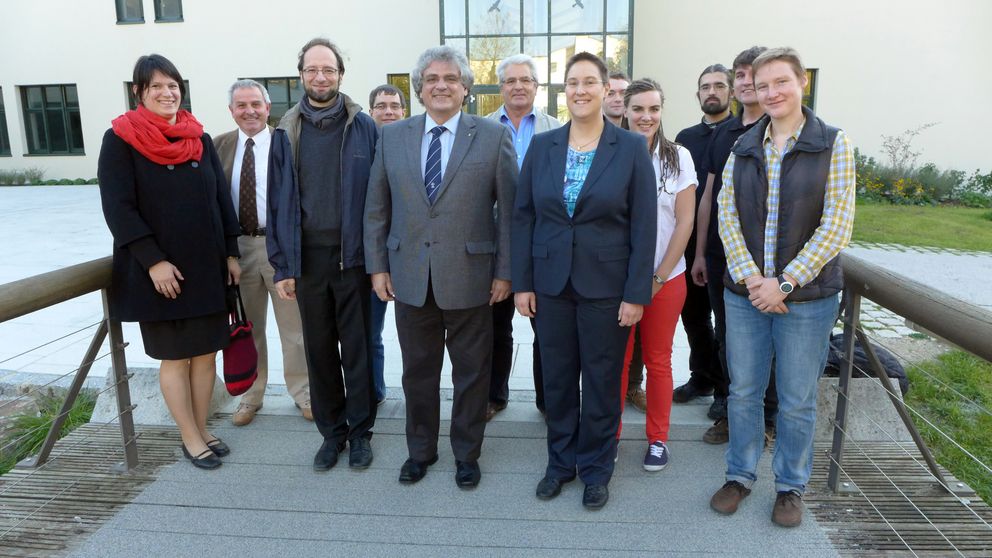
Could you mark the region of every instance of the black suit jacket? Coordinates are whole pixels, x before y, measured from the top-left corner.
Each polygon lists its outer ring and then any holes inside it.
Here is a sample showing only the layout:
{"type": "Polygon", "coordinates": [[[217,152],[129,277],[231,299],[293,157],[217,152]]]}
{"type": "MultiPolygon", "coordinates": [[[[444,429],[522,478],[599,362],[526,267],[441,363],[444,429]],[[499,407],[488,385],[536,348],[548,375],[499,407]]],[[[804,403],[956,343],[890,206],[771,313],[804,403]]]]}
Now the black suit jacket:
{"type": "Polygon", "coordinates": [[[618,128],[607,122],[587,177],[577,201],[573,217],[569,217],[563,202],[563,190],[570,125],[534,136],[523,164],[515,198],[512,233],[512,279],[514,292],[537,292],[553,296],[560,294],[569,281],[579,295],[589,298],[621,297],[627,303],[650,304],[657,224],[657,205],[655,175],[644,139],[640,136],[618,128]]]}

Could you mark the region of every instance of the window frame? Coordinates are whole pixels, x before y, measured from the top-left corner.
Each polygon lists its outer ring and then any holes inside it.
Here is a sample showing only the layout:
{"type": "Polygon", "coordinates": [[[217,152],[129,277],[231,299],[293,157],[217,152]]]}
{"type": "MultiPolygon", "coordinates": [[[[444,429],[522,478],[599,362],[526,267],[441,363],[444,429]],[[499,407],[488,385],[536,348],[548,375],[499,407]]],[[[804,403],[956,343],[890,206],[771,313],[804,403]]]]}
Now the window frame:
{"type": "Polygon", "coordinates": [[[85,148],[81,120],[81,110],[78,100],[78,84],[67,84],[42,84],[19,86],[24,124],[24,130],[27,147],[26,156],[85,156],[85,148]],[[66,135],[65,140],[68,149],[64,151],[56,151],[52,149],[52,142],[51,127],[49,123],[49,111],[56,108],[60,109],[63,129],[66,135]],[[42,150],[32,145],[33,137],[29,128],[34,120],[29,117],[33,114],[40,114],[47,149],[42,150]],[[50,87],[58,87],[60,91],[61,103],[58,107],[49,105],[46,94],[45,89],[50,87]],[[42,97],[42,108],[30,108],[28,101],[29,90],[39,89],[42,97]],[[73,112],[80,115],[79,138],[81,142],[79,146],[74,146],[72,120],[70,116],[73,112]],[[67,98],[67,90],[70,86],[76,90],[76,107],[70,107],[67,98]]]}
{"type": "MultiPolygon", "coordinates": [[[[551,75],[556,71],[550,59],[553,52],[552,45],[556,37],[590,37],[600,41],[605,55],[608,42],[624,36],[627,41],[626,66],[618,69],[630,76],[633,70],[633,40],[634,0],[602,0],[602,21],[598,30],[589,29],[584,31],[576,30],[552,32],[555,24],[553,11],[552,0],[547,1],[546,30],[525,31],[525,3],[532,0],[501,0],[509,4],[517,3],[519,7],[519,15],[515,33],[473,34],[471,25],[470,0],[439,0],[440,36],[441,44],[451,44],[464,51],[471,63],[472,40],[485,39],[516,39],[518,47],[514,53],[521,52],[530,54],[524,47],[528,39],[546,39],[546,55],[549,59],[546,75],[538,76],[538,87],[546,92],[547,97],[545,105],[549,113],[554,116],[557,111],[557,93],[564,88],[564,84],[551,80],[551,75]],[[457,25],[463,25],[464,29],[457,29],[458,34],[446,35],[446,23],[445,18],[446,4],[461,4],[463,10],[460,15],[465,18],[457,25]],[[612,30],[610,23],[610,10],[611,4],[626,2],[627,31],[612,30]]],[[[474,98],[475,88],[473,86],[468,105],[469,112],[476,113],[477,104],[474,98]]],[[[477,75],[476,86],[499,86],[499,84],[481,83],[477,75]]],[[[543,104],[538,101],[535,105],[543,104]]]]}
{"type": "Polygon", "coordinates": [[[155,15],[155,23],[163,23],[184,22],[182,0],[173,0],[178,3],[179,15],[173,18],[166,18],[162,16],[162,5],[165,0],[153,0],[155,15]]]}
{"type": "Polygon", "coordinates": [[[277,126],[282,116],[302,99],[303,94],[302,78],[298,75],[288,76],[252,77],[238,79],[251,79],[261,84],[267,91],[271,101],[272,96],[270,83],[275,81],[282,80],[286,81],[285,90],[287,102],[271,102],[268,124],[273,127],[277,126]],[[294,79],[296,83],[295,88],[291,84],[294,79]],[[294,99],[294,92],[298,93],[295,101],[294,99]]]}
{"type": "Polygon", "coordinates": [[[115,0],[115,4],[117,19],[117,24],[120,25],[141,24],[145,23],[143,7],[143,1],[139,1],[138,5],[139,11],[138,16],[128,18],[125,9],[125,4],[126,0],[115,0]]]}
{"type": "Polygon", "coordinates": [[[7,125],[5,105],[3,94],[3,88],[0,86],[0,157],[8,157],[12,156],[9,132],[7,125]]]}

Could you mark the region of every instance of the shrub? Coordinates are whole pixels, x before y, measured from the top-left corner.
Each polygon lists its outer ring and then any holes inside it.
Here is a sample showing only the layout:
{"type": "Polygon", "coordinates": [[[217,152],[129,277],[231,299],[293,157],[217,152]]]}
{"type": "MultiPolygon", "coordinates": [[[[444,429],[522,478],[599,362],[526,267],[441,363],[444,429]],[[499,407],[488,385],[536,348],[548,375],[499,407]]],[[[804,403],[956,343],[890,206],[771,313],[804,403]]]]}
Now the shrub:
{"type": "Polygon", "coordinates": [[[86,179],[80,178],[76,178],[76,179],[72,181],[74,185],[84,185],[87,183],[86,179]]]}
{"type": "Polygon", "coordinates": [[[966,191],[961,193],[957,201],[963,206],[975,208],[992,208],[992,197],[975,191],[966,191]]]}
{"type": "Polygon", "coordinates": [[[87,179],[86,184],[93,185],[99,184],[98,179],[96,178],[92,178],[88,180],[87,179]]]}

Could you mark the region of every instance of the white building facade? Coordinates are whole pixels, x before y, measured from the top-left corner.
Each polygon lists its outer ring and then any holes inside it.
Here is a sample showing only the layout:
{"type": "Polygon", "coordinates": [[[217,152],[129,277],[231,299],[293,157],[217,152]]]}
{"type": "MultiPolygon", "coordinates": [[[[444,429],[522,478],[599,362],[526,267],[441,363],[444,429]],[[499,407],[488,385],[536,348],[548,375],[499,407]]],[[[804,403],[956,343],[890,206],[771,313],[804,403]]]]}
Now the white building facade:
{"type": "MultiPolygon", "coordinates": [[[[979,131],[992,128],[992,113],[979,106],[992,88],[992,75],[983,68],[992,40],[986,28],[992,20],[992,3],[985,0],[948,0],[938,3],[915,0],[835,0],[831,2],[791,2],[784,0],[750,0],[733,4],[717,0],[286,0],[279,2],[252,0],[2,0],[0,8],[0,170],[41,168],[47,178],[95,178],[101,138],[113,119],[131,106],[127,87],[136,58],[142,54],[161,53],[173,61],[188,83],[188,106],[213,136],[235,128],[227,108],[227,87],[238,78],[257,78],[268,86],[276,116],[296,102],[301,94],[296,66],[299,48],[312,37],[325,36],[339,45],[346,60],[341,90],[366,107],[369,90],[387,81],[409,88],[409,70],[422,50],[444,42],[467,52],[477,77],[469,111],[487,113],[500,105],[494,66],[504,57],[522,51],[536,58],[541,84],[537,105],[552,114],[564,115],[564,62],[575,51],[588,50],[601,55],[614,70],[657,79],[666,91],[664,126],[670,137],[702,116],[694,96],[699,70],[718,61],[728,66],[738,52],[752,45],[792,46],[801,53],[815,80],[808,97],[815,111],[830,123],[844,128],[863,153],[880,156],[882,138],[932,122],[938,123],[916,138],[912,148],[921,152],[920,162],[931,161],[944,168],[991,170],[988,144],[979,131]]],[[[413,114],[423,110],[415,99],[411,104],[413,114]]]]}

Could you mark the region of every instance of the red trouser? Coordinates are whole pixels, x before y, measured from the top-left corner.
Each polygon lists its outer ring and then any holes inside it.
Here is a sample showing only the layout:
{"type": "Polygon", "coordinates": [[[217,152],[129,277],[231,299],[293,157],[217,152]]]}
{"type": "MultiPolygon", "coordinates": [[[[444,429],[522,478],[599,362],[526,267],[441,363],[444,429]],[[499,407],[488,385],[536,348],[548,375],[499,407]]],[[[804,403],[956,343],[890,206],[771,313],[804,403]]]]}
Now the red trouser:
{"type": "MultiPolygon", "coordinates": [[[[667,443],[672,403],[673,385],[671,360],[673,340],[679,317],[685,301],[687,290],[684,272],[666,281],[662,289],[655,294],[651,303],[645,307],[643,317],[639,323],[643,360],[647,370],[646,379],[647,410],[646,427],[646,434],[648,442],[662,441],[667,443]]],[[[632,327],[627,345],[621,382],[621,411],[624,403],[627,389],[627,371],[632,355],[634,343],[634,331],[632,327]]],[[[622,422],[617,434],[618,440],[622,429],[622,422]]]]}

